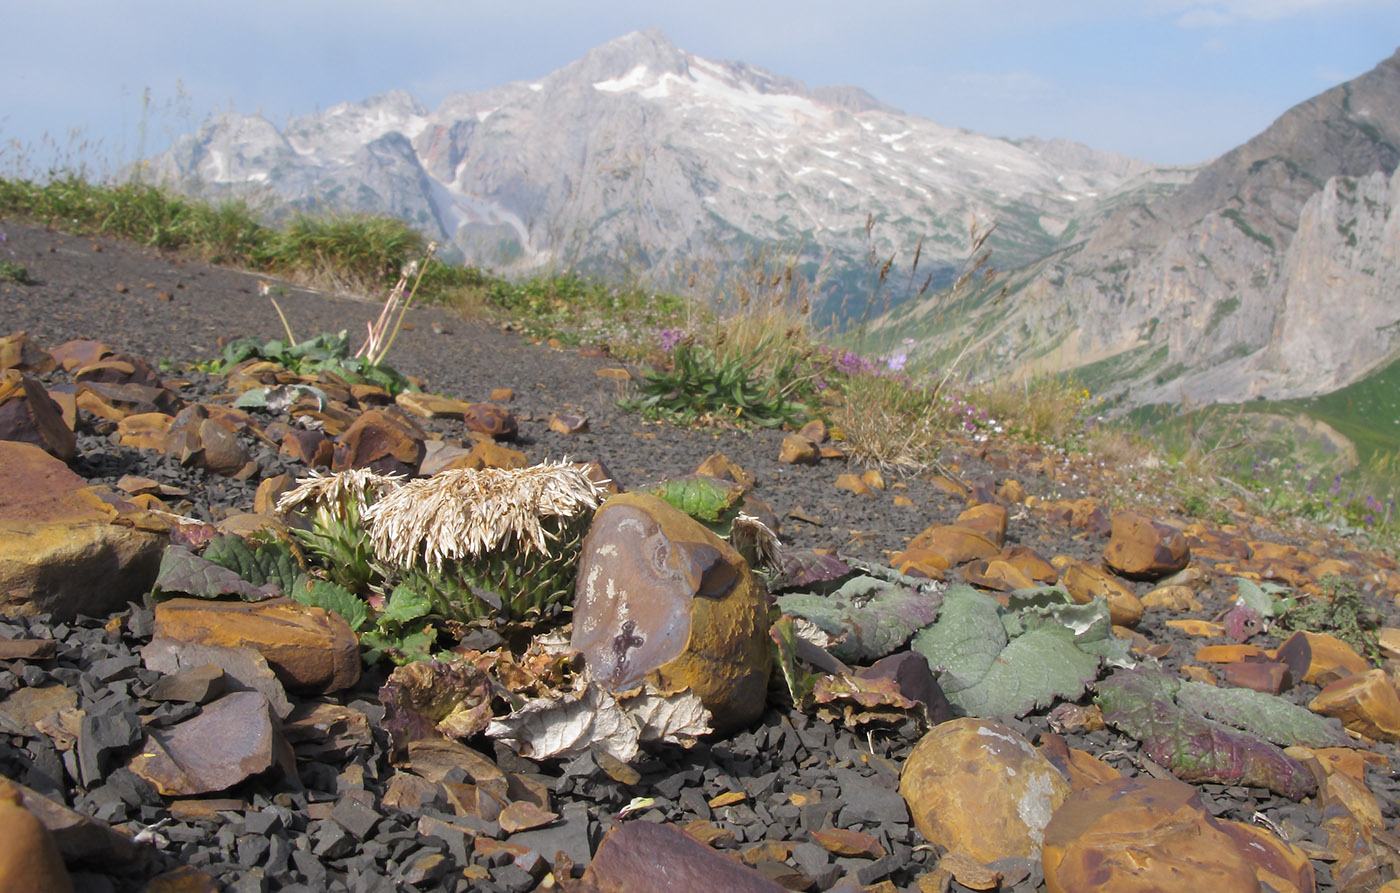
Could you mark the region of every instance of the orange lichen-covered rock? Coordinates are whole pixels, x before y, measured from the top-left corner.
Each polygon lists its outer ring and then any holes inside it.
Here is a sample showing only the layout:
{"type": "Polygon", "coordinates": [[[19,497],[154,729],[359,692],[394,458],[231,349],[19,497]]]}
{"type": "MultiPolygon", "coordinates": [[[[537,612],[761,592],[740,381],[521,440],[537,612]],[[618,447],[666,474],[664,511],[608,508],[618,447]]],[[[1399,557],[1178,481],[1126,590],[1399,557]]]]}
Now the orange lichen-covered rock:
{"type": "Polygon", "coordinates": [[[1400,741],[1400,697],[1384,670],[1376,669],[1368,672],[1343,678],[1324,687],[1308,706],[1315,712],[1339,718],[1348,729],[1381,741],[1400,741]]]}
{"type": "Polygon", "coordinates": [[[1370,664],[1345,642],[1329,634],[1299,631],[1277,648],[1276,656],[1294,668],[1295,675],[1301,675],[1304,682],[1321,686],[1325,686],[1344,677],[1368,672],[1371,668],[1370,664]]]}
{"type": "Polygon", "coordinates": [[[912,540],[906,549],[891,561],[895,566],[914,561],[918,561],[945,568],[957,566],[973,560],[990,558],[999,553],[1000,547],[981,532],[965,527],[953,525],[936,525],[926,529],[912,540]]]}
{"type": "Polygon", "coordinates": [[[0,889],[12,893],[68,893],[73,889],[71,880],[54,839],[41,821],[24,806],[20,790],[7,779],[0,778],[0,859],[0,889]]]}
{"type": "Polygon", "coordinates": [[[252,648],[261,654],[288,689],[304,692],[330,692],[351,687],[360,679],[359,642],[353,631],[339,614],[299,603],[285,597],[253,603],[177,598],[156,605],[154,635],[199,644],[236,648],[252,648]]]}
{"type": "Polygon", "coordinates": [[[1104,562],[1121,575],[1136,579],[1156,579],[1181,570],[1190,562],[1190,550],[1183,534],[1174,527],[1134,512],[1117,512],[1112,516],[1110,540],[1104,552],[1104,562]]]}
{"type": "Polygon", "coordinates": [[[770,668],[768,605],[745,560],[730,545],[695,520],[658,497],[642,493],[627,493],[609,498],[596,513],[584,541],[577,576],[572,643],[583,655],[589,677],[615,690],[626,690],[648,679],[664,691],[691,689],[712,713],[716,730],[731,730],[755,721],[764,709],[770,668]]]}
{"type": "Polygon", "coordinates": [[[1131,628],[1139,623],[1145,610],[1140,599],[1125,585],[1101,569],[1066,556],[1057,556],[1051,562],[1060,572],[1060,583],[1076,603],[1085,604],[1100,596],[1107,600],[1113,625],[1131,628]]]}
{"type": "Polygon", "coordinates": [[[1123,778],[1071,794],[1046,828],[1042,860],[1048,893],[1102,890],[1117,893],[1195,893],[1202,890],[1259,891],[1264,877],[1274,890],[1312,891],[1312,864],[1297,850],[1279,841],[1257,837],[1247,827],[1217,820],[1205,810],[1194,787],[1172,779],[1123,778]]]}
{"type": "Polygon", "coordinates": [[[53,613],[58,620],[69,620],[78,613],[101,617],[139,598],[152,587],[168,537],[162,532],[142,528],[137,508],[103,487],[92,487],[63,463],[35,445],[0,440],[0,607],[22,614],[53,613]]]}
{"type": "Polygon", "coordinates": [[[899,790],[908,805],[916,827],[929,842],[986,863],[1009,857],[1034,858],[1040,853],[1044,829],[1071,789],[1065,777],[1019,733],[996,722],[967,717],[938,724],[917,743],[903,767],[899,790]]]}
{"type": "Polygon", "coordinates": [[[995,544],[1000,549],[1004,543],[1008,524],[1008,513],[1005,507],[994,503],[988,502],[973,506],[960,513],[955,522],[956,526],[977,531],[995,544]]]}

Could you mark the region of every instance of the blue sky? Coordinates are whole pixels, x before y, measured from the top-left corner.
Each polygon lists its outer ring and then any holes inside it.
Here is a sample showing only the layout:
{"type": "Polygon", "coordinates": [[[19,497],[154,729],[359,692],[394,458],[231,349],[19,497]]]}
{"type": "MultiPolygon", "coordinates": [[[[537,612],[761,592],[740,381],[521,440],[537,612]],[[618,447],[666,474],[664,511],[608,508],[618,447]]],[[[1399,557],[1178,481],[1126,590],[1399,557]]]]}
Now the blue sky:
{"type": "Polygon", "coordinates": [[[702,3],[659,3],[654,0],[467,2],[320,0],[241,0],[237,3],[85,0],[0,0],[7,35],[0,79],[0,174],[48,164],[45,143],[93,168],[118,165],[160,148],[216,111],[260,112],[275,122],[395,88],[406,89],[431,109],[450,93],[539,78],[624,32],[657,26],[682,48],[709,58],[743,61],[815,85],[842,83],[860,86],[888,104],[948,125],[998,136],[1062,137],[1164,164],[1207,161],[1251,137],[1294,104],[1373,67],[1400,47],[1400,2],[1393,0],[1007,0],[906,2],[902,0],[706,0],[702,3]]]}

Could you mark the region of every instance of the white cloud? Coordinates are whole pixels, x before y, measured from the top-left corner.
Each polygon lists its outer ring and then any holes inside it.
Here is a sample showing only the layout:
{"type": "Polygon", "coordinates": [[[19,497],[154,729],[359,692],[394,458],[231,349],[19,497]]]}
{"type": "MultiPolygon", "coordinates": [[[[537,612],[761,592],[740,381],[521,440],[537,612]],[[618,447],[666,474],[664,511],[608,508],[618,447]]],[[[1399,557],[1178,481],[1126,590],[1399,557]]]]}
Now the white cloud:
{"type": "Polygon", "coordinates": [[[1199,8],[1190,10],[1180,16],[1176,22],[1178,27],[1189,29],[1226,27],[1234,23],[1235,19],[1229,15],[1216,9],[1199,8]]]}

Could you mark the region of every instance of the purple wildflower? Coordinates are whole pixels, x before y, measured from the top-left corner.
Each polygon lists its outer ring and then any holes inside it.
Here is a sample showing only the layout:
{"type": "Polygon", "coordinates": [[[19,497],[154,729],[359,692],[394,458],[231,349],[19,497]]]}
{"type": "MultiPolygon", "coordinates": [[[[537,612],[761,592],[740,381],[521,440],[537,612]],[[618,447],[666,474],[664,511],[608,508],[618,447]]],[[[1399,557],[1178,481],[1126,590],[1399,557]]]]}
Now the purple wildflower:
{"type": "Polygon", "coordinates": [[[660,336],[660,344],[661,348],[664,352],[669,354],[684,337],[682,330],[674,328],[668,328],[661,331],[660,336]]]}

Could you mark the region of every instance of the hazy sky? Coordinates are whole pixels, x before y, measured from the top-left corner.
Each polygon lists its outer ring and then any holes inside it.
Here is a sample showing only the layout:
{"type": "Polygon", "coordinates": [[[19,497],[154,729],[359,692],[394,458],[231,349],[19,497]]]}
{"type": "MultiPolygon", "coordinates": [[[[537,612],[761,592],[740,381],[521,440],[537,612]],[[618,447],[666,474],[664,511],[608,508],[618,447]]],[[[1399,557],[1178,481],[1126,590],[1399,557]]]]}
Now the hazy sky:
{"type": "Polygon", "coordinates": [[[1294,104],[1371,68],[1400,47],[1400,0],[956,0],[704,0],[700,2],[625,0],[470,2],[315,0],[243,0],[233,3],[84,0],[0,0],[0,18],[7,34],[0,63],[0,174],[43,163],[45,140],[91,164],[112,166],[158,150],[220,109],[262,113],[275,122],[400,87],[433,109],[446,95],[539,78],[625,32],[657,26],[683,49],[709,58],[743,61],[810,84],[856,84],[891,106],[953,126],[997,136],[1061,137],[1164,164],[1210,160],[1255,134],[1294,104]]]}

